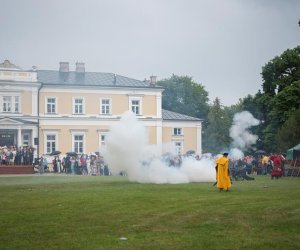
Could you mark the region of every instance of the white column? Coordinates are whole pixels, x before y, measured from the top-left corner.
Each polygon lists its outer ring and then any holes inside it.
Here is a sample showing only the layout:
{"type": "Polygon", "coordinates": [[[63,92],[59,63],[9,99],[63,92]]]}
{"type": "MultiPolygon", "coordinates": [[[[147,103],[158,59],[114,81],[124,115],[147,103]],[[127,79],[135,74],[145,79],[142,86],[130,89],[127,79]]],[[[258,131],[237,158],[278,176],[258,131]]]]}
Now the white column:
{"type": "Polygon", "coordinates": [[[197,155],[198,153],[201,158],[202,152],[202,123],[200,122],[196,125],[197,127],[197,155]]]}
{"type": "Polygon", "coordinates": [[[157,121],[156,124],[156,143],[159,148],[160,148],[160,149],[162,153],[162,121],[157,121]]]}
{"type": "Polygon", "coordinates": [[[34,145],[34,138],[37,138],[38,136],[38,134],[37,127],[33,127],[32,129],[31,138],[31,143],[34,148],[35,148],[34,153],[34,158],[35,158],[39,157],[37,155],[37,147],[40,145],[34,145]]]}
{"type": "Polygon", "coordinates": [[[162,118],[162,101],[161,92],[159,92],[158,94],[157,92],[156,98],[157,114],[156,113],[157,118],[162,118]]]}
{"type": "Polygon", "coordinates": [[[32,136],[31,141],[31,143],[34,147],[34,138],[37,137],[37,127],[33,127],[32,129],[31,138],[32,136]]]}
{"type": "Polygon", "coordinates": [[[19,148],[21,145],[21,140],[22,142],[21,135],[21,127],[18,127],[18,133],[17,144],[19,148]]]}

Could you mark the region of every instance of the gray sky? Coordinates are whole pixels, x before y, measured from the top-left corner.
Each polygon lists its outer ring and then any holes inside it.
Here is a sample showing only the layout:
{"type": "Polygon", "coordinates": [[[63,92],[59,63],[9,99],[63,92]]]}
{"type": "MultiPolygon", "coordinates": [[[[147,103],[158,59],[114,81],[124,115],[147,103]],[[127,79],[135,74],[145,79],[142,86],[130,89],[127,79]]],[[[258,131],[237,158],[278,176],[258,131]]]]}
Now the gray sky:
{"type": "Polygon", "coordinates": [[[58,70],[60,61],[70,61],[70,70],[74,70],[75,61],[86,62],[86,71],[97,72],[110,72],[141,80],[157,74],[158,80],[168,78],[173,74],[191,76],[195,81],[204,85],[209,94],[210,100],[219,97],[224,105],[236,104],[238,99],[257,92],[261,87],[261,68],[275,56],[279,55],[285,50],[300,45],[300,28],[298,24],[300,17],[300,1],[294,0],[156,0],[0,0],[0,61],[7,59],[24,69],[29,69],[34,65],[41,69],[58,70]]]}

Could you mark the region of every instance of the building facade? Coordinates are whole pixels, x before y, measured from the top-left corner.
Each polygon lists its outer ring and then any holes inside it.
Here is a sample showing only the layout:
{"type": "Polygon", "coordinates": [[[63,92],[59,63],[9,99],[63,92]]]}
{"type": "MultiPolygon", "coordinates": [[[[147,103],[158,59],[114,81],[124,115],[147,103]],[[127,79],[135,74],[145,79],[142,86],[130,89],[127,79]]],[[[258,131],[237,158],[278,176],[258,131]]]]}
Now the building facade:
{"type": "Polygon", "coordinates": [[[162,109],[162,96],[163,88],[156,85],[156,77],[151,76],[149,80],[141,81],[110,73],[86,72],[84,63],[77,63],[74,71],[69,70],[69,63],[61,61],[59,70],[24,70],[6,60],[0,66],[0,146],[16,145],[18,146],[31,145],[35,146],[37,155],[48,154],[57,150],[63,153],[73,151],[79,154],[100,151],[105,145],[105,139],[112,125],[120,120],[121,115],[129,110],[135,113],[138,119],[147,129],[149,137],[149,143],[161,146],[162,150],[182,154],[189,150],[193,150],[201,155],[201,140],[202,128],[200,119],[168,111],[162,109]]]}
{"type": "Polygon", "coordinates": [[[25,71],[21,69],[7,60],[5,60],[0,66],[0,108],[1,106],[0,115],[0,146],[9,145],[16,145],[20,146],[25,145],[32,145],[37,142],[38,132],[38,91],[41,86],[37,79],[37,72],[33,71],[25,71]]]}

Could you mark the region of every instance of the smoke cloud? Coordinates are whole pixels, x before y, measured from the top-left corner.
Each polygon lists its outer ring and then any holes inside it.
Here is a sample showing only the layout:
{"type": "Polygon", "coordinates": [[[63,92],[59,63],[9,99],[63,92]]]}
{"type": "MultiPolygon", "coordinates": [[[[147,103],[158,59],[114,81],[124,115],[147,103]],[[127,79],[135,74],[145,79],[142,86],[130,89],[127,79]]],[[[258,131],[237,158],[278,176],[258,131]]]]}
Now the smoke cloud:
{"type": "Polygon", "coordinates": [[[250,127],[255,126],[259,124],[259,120],[253,117],[251,113],[247,111],[243,111],[243,112],[235,114],[232,127],[230,129],[230,135],[233,140],[233,146],[238,148],[242,150],[250,148],[253,144],[255,144],[258,138],[256,135],[251,134],[248,130],[250,127]]]}
{"type": "Polygon", "coordinates": [[[233,123],[230,129],[230,137],[233,139],[232,148],[230,151],[230,155],[229,155],[231,159],[235,160],[243,158],[244,155],[242,151],[251,148],[253,144],[255,144],[258,138],[257,136],[250,133],[249,128],[250,128],[259,124],[259,120],[253,117],[251,113],[247,111],[245,111],[235,114],[235,115],[233,119],[233,123]]]}
{"type": "Polygon", "coordinates": [[[200,182],[211,182],[215,180],[214,160],[210,158],[204,158],[199,161],[191,157],[183,158],[181,167],[174,167],[169,166],[168,162],[164,160],[161,154],[161,148],[155,145],[149,145],[147,138],[148,136],[146,128],[139,122],[134,114],[130,111],[123,114],[119,122],[112,126],[111,130],[106,139],[106,147],[103,153],[104,158],[112,173],[117,175],[121,172],[125,172],[127,175],[129,180],[144,183],[155,183],[159,184],[164,183],[177,183],[200,182]]]}

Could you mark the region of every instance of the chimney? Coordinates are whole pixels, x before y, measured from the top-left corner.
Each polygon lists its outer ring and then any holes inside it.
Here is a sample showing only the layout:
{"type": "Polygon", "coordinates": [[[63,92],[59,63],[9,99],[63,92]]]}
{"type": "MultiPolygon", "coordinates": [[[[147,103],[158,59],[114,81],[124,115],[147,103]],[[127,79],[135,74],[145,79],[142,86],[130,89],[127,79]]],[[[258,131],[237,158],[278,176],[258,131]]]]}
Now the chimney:
{"type": "Polygon", "coordinates": [[[69,72],[69,62],[60,62],[60,65],[59,72],[69,72]]]}
{"type": "Polygon", "coordinates": [[[152,75],[151,77],[150,75],[150,83],[151,85],[155,85],[157,80],[157,77],[152,75]]]}
{"type": "Polygon", "coordinates": [[[76,73],[85,73],[85,63],[80,62],[76,62],[76,73]]]}

